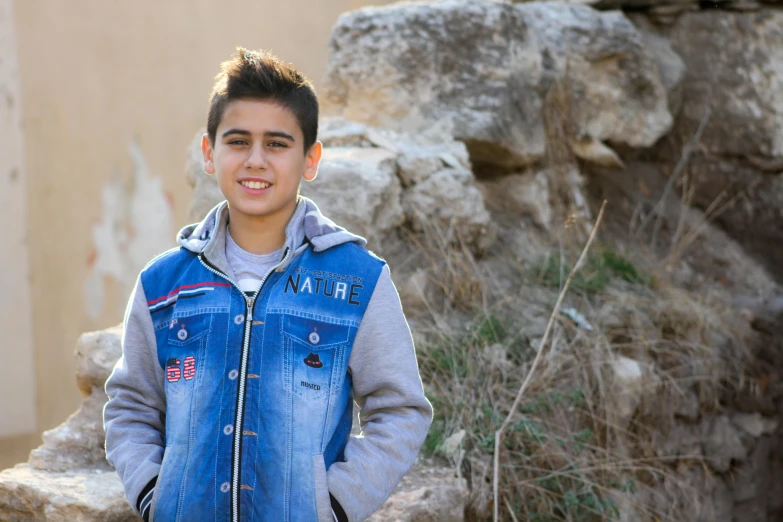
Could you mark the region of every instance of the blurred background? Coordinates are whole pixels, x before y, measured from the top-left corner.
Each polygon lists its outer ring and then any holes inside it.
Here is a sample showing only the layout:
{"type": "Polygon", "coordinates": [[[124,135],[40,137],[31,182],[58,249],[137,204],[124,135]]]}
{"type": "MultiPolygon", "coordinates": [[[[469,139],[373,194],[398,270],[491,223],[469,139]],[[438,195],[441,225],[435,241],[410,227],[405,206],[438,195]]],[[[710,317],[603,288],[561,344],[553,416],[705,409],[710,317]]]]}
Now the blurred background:
{"type": "Polygon", "coordinates": [[[175,230],[186,223],[191,190],[184,177],[185,152],[196,131],[205,125],[208,96],[219,65],[239,46],[268,49],[302,69],[319,87],[326,65],[329,31],[340,13],[366,5],[388,3],[383,0],[292,0],[287,2],[190,0],[99,2],[92,0],[0,0],[0,102],[2,167],[0,171],[0,215],[6,235],[0,251],[0,470],[27,459],[28,452],[40,443],[41,433],[58,425],[79,406],[80,396],[74,382],[74,345],[82,332],[106,328],[122,321],[125,303],[140,268],[154,255],[174,245],[175,230]]]}

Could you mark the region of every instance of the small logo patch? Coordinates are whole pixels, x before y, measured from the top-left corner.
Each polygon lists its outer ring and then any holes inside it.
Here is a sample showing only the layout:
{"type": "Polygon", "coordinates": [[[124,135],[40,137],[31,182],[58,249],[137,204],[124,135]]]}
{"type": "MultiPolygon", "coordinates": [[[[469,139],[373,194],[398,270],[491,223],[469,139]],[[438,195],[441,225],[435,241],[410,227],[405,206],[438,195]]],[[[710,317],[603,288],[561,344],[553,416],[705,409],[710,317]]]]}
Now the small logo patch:
{"type": "Polygon", "coordinates": [[[304,360],[305,364],[311,367],[316,368],[322,368],[323,364],[320,360],[319,356],[313,353],[309,353],[309,354],[304,360]]]}
{"type": "Polygon", "coordinates": [[[168,382],[175,382],[181,379],[180,361],[175,358],[170,358],[167,362],[167,372],[166,370],[167,377],[168,382]]]}
{"type": "Polygon", "coordinates": [[[305,381],[301,381],[300,386],[308,388],[317,391],[321,389],[321,386],[316,384],[309,383],[305,381]]]}

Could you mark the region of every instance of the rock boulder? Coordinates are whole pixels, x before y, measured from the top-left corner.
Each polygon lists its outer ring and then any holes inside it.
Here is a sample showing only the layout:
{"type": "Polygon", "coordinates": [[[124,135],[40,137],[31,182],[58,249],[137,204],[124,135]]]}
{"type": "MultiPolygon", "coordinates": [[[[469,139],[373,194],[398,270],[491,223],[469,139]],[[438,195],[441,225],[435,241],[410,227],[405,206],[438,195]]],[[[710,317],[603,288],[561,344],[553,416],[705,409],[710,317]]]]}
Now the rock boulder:
{"type": "Polygon", "coordinates": [[[513,169],[543,160],[547,150],[543,104],[552,87],[557,85],[563,94],[554,97],[571,120],[570,138],[622,143],[635,147],[649,147],[672,127],[666,91],[653,58],[647,51],[641,34],[620,11],[603,13],[585,6],[543,2],[514,5],[500,2],[448,0],[435,3],[410,2],[358,10],[341,16],[333,30],[324,99],[327,109],[346,118],[385,128],[417,132],[435,125],[449,125],[453,136],[466,143],[476,167],[513,169]]]}
{"type": "Polygon", "coordinates": [[[442,468],[418,467],[406,476],[383,507],[367,520],[370,522],[461,522],[465,520],[464,512],[468,494],[467,480],[457,477],[454,469],[442,468]]]}
{"type": "Polygon", "coordinates": [[[126,500],[120,479],[105,459],[102,411],[107,399],[104,390],[104,384],[121,353],[121,326],[106,330],[82,335],[76,347],[78,386],[85,398],[80,408],[61,425],[44,433],[42,446],[32,451],[28,463],[0,472],[0,522],[24,520],[54,522],[121,522],[137,520],[126,500]]]}
{"type": "Polygon", "coordinates": [[[388,151],[376,148],[340,147],[325,148],[318,175],[314,181],[301,183],[301,193],[315,202],[326,216],[350,231],[368,239],[368,243],[371,248],[379,248],[381,238],[404,220],[403,211],[400,201],[401,188],[396,172],[396,155],[388,151]]]}
{"type": "Polygon", "coordinates": [[[783,240],[783,229],[779,226],[783,213],[783,92],[783,10],[766,8],[751,12],[707,10],[684,14],[664,31],[652,25],[642,15],[635,15],[632,20],[647,31],[659,31],[659,36],[668,38],[672,48],[682,59],[687,71],[681,87],[683,104],[672,133],[653,153],[664,165],[662,169],[670,174],[681,159],[686,144],[693,141],[699,127],[703,124],[703,133],[695,144],[687,166],[689,188],[693,189],[692,204],[703,209],[712,208],[715,221],[780,279],[783,275],[783,250],[777,247],[783,240]]]}

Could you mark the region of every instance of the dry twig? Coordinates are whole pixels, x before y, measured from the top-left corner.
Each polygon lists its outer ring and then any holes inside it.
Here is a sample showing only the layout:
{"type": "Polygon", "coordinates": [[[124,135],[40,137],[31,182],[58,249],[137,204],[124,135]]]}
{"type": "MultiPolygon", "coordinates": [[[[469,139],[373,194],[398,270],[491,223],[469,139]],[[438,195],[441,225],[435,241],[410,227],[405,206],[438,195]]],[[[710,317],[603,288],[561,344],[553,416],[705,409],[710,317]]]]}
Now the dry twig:
{"type": "Polygon", "coordinates": [[[663,210],[670,193],[675,183],[682,173],[690,160],[693,150],[700,141],[703,133],[710,120],[712,113],[711,101],[712,99],[712,87],[710,84],[706,97],[705,108],[703,116],[695,133],[683,150],[681,156],[665,186],[661,197],[653,212],[648,217],[656,216],[656,220],[654,225],[652,234],[651,247],[655,248],[660,230],[662,219],[663,210]]]}
{"type": "Polygon", "coordinates": [[[536,355],[528,373],[519,390],[507,416],[495,434],[493,485],[493,495],[494,499],[493,512],[493,522],[498,522],[499,512],[499,458],[503,433],[511,422],[513,417],[537,367],[541,360],[545,345],[551,332],[555,319],[558,315],[565,296],[576,273],[581,267],[594,240],[598,228],[601,222],[607,202],[604,201],[588,239],[576,263],[572,269],[559,295],[550,317],[536,355]]]}

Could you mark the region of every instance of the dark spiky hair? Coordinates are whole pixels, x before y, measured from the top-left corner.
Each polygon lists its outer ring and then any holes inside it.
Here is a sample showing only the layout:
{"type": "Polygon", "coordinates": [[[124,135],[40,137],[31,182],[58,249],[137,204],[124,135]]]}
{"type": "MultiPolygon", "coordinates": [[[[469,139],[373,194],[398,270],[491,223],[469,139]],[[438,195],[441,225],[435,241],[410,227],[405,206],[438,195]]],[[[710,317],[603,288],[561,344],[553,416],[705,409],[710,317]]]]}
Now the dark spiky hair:
{"type": "Polygon", "coordinates": [[[242,99],[274,101],[287,108],[295,115],[304,136],[304,150],[306,154],[317,139],[318,123],[318,103],[315,91],[310,81],[292,65],[265,51],[252,51],[240,47],[232,59],[221,63],[221,71],[217,76],[211,96],[207,124],[207,133],[211,143],[215,144],[217,128],[229,103],[234,100],[242,99]]]}

